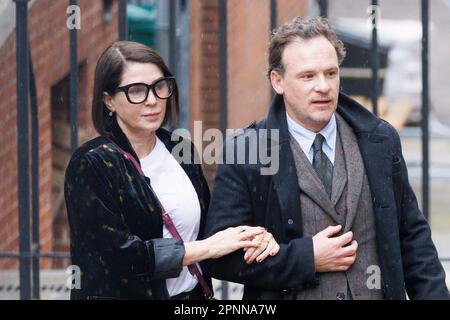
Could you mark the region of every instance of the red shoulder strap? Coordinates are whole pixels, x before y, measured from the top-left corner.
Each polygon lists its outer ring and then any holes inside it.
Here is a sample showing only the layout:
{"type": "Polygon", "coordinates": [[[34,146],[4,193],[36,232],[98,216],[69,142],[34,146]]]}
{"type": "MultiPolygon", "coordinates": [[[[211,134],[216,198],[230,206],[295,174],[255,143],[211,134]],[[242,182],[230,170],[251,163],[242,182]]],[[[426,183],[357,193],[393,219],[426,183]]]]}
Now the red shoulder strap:
{"type": "MultiPolygon", "coordinates": [[[[149,183],[147,185],[162,213],[163,222],[173,238],[178,239],[183,241],[174,224],[172,220],[149,183]]],[[[203,293],[206,299],[213,299],[213,292],[209,287],[206,281],[202,275],[197,265],[195,263],[188,266],[188,269],[191,274],[197,277],[197,279],[202,287],[203,293]]],[[[113,142],[118,149],[129,159],[130,159],[140,174],[141,176],[145,176],[139,163],[132,154],[123,150],[113,142]]]]}

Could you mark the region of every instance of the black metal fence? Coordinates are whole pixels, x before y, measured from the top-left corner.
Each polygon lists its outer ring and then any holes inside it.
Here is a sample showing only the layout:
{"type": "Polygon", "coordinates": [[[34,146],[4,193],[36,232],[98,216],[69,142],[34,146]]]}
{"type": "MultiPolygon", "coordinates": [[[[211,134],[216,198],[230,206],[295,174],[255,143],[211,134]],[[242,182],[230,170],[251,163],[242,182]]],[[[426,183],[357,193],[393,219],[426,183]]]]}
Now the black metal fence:
{"type": "MultiPolygon", "coordinates": [[[[70,258],[70,254],[66,252],[40,253],[39,226],[39,163],[38,159],[39,149],[39,122],[37,110],[36,88],[27,32],[27,11],[29,0],[14,0],[16,7],[16,48],[17,70],[17,112],[18,148],[19,252],[9,253],[0,253],[0,258],[19,258],[20,299],[40,299],[40,274],[39,263],[42,258],[58,259],[65,258],[70,258]],[[31,141],[32,149],[31,161],[29,153],[29,114],[31,114],[31,141]],[[29,179],[30,163],[31,163],[31,175],[32,213],[30,222],[30,183],[29,179]],[[30,239],[30,223],[32,227],[30,239]],[[31,113],[28,108],[30,102],[31,113]]],[[[429,107],[429,52],[429,0],[421,0],[422,38],[422,119],[421,123],[422,133],[422,190],[423,194],[422,209],[425,216],[429,218],[429,127],[428,123],[429,107]]],[[[227,32],[227,0],[219,0],[219,39],[220,101],[221,129],[225,131],[227,124],[227,32]]],[[[77,97],[77,29],[73,27],[70,31],[70,108],[71,150],[74,151],[78,144],[77,97]]],[[[377,24],[375,20],[373,24],[371,45],[372,93],[371,97],[374,114],[378,112],[377,104],[379,95],[378,80],[379,57],[378,52],[377,24]]],[[[119,0],[119,31],[118,38],[122,40],[127,38],[127,31],[126,0],[119,0]]],[[[170,42],[174,48],[175,36],[175,6],[176,0],[170,0],[170,42]]],[[[277,24],[277,0],[270,0],[270,23],[272,30],[277,24]]],[[[321,16],[328,16],[328,0],[318,0],[321,16]]],[[[228,299],[228,284],[222,283],[222,298],[228,299]]],[[[172,49],[169,60],[172,69],[177,60],[172,49]]],[[[77,5],[77,0],[69,0],[69,5],[77,5]]],[[[372,6],[378,6],[378,0],[371,0],[372,6]]],[[[450,258],[444,258],[443,261],[450,261],[450,258]]]]}
{"type": "MultiPolygon", "coordinates": [[[[36,86],[27,30],[28,30],[28,6],[29,0],[13,0],[16,5],[16,37],[17,85],[17,117],[18,147],[18,170],[19,252],[0,252],[0,258],[19,258],[19,266],[20,300],[40,299],[40,258],[59,259],[65,259],[70,258],[70,252],[62,252],[40,253],[39,224],[39,125],[36,86]],[[31,111],[31,148],[32,152],[31,171],[32,182],[31,186],[32,202],[32,213],[30,222],[30,187],[29,174],[30,170],[29,147],[28,104],[30,100],[31,111]],[[30,223],[32,227],[30,242],[30,223]]],[[[78,103],[77,98],[78,86],[77,29],[72,27],[69,31],[70,35],[70,112],[71,152],[75,151],[78,145],[78,103]]],[[[119,31],[118,38],[124,41],[127,37],[127,31],[126,0],[119,0],[119,31]]],[[[77,6],[77,0],[69,0],[69,6],[77,6]]]]}

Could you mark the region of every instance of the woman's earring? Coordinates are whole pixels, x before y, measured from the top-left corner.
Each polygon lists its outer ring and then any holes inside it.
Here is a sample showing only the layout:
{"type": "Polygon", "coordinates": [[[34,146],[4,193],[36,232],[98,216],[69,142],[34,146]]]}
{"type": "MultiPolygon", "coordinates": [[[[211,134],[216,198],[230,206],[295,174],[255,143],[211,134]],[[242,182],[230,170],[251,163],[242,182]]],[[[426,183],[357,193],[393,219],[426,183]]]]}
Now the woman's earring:
{"type": "Polygon", "coordinates": [[[110,118],[111,117],[113,116],[113,112],[111,110],[109,113],[110,118]]]}

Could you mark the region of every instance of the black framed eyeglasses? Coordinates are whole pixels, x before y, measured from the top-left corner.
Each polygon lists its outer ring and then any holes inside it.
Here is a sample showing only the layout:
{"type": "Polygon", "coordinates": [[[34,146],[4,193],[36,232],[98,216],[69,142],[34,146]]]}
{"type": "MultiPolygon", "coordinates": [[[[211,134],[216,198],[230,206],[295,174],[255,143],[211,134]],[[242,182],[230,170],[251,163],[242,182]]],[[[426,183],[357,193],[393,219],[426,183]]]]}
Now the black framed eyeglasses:
{"type": "Polygon", "coordinates": [[[133,104],[138,104],[142,103],[147,100],[150,89],[157,98],[163,99],[167,99],[171,97],[174,91],[175,85],[175,77],[165,77],[158,80],[151,84],[141,83],[133,83],[123,86],[117,88],[115,92],[124,92],[126,96],[128,101],[133,104]]]}

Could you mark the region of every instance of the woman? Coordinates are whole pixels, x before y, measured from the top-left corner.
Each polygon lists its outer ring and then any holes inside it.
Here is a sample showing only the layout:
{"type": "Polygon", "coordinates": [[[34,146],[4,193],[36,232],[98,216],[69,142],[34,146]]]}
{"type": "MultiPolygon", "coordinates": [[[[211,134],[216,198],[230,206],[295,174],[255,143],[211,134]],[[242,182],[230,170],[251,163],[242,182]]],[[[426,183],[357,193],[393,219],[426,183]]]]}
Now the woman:
{"type": "Polygon", "coordinates": [[[229,228],[201,241],[210,197],[209,190],[200,165],[191,163],[178,163],[171,154],[177,140],[189,144],[193,161],[195,149],[190,141],[171,138],[171,133],[160,126],[174,122],[178,114],[178,89],[174,78],[160,56],[153,50],[141,44],[132,42],[116,42],[106,49],[98,61],[95,72],[92,118],[94,125],[100,136],[84,144],[73,155],[66,172],[65,195],[71,233],[71,247],[72,263],[79,266],[81,271],[81,288],[72,290],[71,299],[203,299],[211,294],[211,281],[201,275],[201,266],[197,263],[206,259],[217,258],[240,249],[246,250],[245,258],[248,264],[278,253],[279,247],[270,233],[259,227],[243,227],[229,228]]]}

